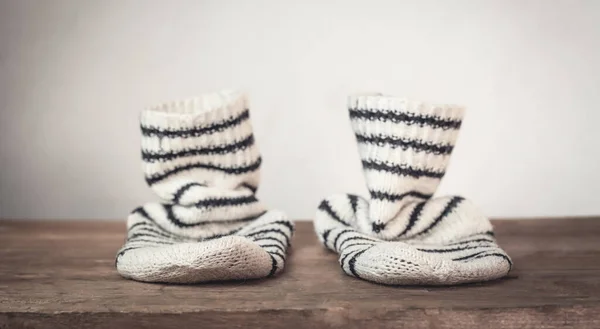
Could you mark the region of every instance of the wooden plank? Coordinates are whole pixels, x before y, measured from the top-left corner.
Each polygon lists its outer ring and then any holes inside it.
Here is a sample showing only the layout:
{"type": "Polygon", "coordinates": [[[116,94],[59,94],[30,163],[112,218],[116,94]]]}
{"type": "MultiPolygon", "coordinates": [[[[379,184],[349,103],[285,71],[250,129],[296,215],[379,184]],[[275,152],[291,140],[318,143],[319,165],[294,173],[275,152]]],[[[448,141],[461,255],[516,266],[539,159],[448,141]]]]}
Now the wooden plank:
{"type": "Polygon", "coordinates": [[[123,222],[56,221],[50,222],[22,221],[0,221],[0,328],[99,328],[187,326],[224,328],[249,327],[274,328],[284,326],[303,328],[495,328],[600,328],[600,218],[494,221],[498,239],[514,260],[515,266],[509,277],[495,282],[449,287],[392,287],[376,285],[346,276],[340,269],[335,254],[326,251],[318,242],[310,222],[299,222],[286,270],[278,277],[265,280],[187,285],[146,284],[122,279],[114,270],[114,256],[124,239],[125,227],[123,222]]]}

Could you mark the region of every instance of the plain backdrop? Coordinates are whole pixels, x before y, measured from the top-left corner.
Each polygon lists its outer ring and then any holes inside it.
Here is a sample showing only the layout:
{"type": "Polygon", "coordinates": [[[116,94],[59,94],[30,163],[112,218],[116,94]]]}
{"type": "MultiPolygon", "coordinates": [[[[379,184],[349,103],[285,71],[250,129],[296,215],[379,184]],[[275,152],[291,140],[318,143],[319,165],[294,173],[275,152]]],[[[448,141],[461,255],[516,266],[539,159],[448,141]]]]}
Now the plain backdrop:
{"type": "Polygon", "coordinates": [[[440,194],[459,194],[472,199],[492,217],[591,215],[600,213],[600,1],[546,0],[283,1],[279,0],[247,1],[0,0],[0,218],[27,218],[124,219],[130,210],[145,202],[157,200],[144,183],[140,162],[138,112],[154,104],[227,88],[246,91],[250,97],[254,131],[264,157],[259,197],[275,208],[283,209],[294,219],[310,219],[322,197],[337,192],[365,193],[364,182],[346,108],[346,95],[358,92],[380,92],[425,101],[458,103],[467,106],[467,115],[440,194]]]}

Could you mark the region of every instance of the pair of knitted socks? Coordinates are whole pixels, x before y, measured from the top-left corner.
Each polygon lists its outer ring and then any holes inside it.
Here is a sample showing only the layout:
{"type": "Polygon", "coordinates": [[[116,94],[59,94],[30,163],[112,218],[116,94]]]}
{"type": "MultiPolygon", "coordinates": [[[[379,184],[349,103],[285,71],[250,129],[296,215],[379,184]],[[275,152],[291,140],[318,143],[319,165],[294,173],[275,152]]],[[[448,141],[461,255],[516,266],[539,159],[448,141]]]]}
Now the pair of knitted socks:
{"type": "MultiPolygon", "coordinates": [[[[260,155],[252,133],[247,100],[243,95],[233,92],[221,92],[186,101],[166,104],[144,111],[141,116],[143,166],[147,183],[164,202],[147,204],[133,211],[127,220],[128,237],[116,260],[117,271],[125,277],[140,281],[185,283],[268,277],[282,271],[294,227],[283,212],[266,208],[255,196],[259,181],[260,155]]],[[[349,109],[370,194],[369,200],[353,195],[334,195],[322,201],[315,216],[315,229],[323,244],[340,255],[340,264],[347,274],[370,281],[386,284],[417,284],[438,285],[490,280],[506,275],[512,264],[509,257],[495,243],[490,222],[468,201],[459,197],[432,198],[445,171],[462,119],[463,109],[453,106],[433,106],[380,95],[349,97],[349,109]]]]}

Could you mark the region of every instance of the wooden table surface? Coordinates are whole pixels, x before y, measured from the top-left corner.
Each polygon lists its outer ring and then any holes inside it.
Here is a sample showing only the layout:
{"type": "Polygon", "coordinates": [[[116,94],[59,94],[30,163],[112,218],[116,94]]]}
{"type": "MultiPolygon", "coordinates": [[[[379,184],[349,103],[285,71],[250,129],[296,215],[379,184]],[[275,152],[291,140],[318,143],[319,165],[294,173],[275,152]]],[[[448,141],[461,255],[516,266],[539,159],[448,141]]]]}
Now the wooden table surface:
{"type": "Polygon", "coordinates": [[[280,276],[271,279],[194,285],[147,284],[122,279],[114,269],[114,256],[124,239],[125,225],[121,222],[82,221],[72,222],[0,221],[0,328],[112,328],[177,326],[181,328],[246,328],[402,328],[600,328],[600,218],[494,221],[499,242],[513,258],[515,265],[508,278],[493,282],[450,287],[398,287],[382,286],[348,277],[339,268],[336,255],[328,252],[318,243],[310,222],[299,222],[287,268],[280,276]]]}

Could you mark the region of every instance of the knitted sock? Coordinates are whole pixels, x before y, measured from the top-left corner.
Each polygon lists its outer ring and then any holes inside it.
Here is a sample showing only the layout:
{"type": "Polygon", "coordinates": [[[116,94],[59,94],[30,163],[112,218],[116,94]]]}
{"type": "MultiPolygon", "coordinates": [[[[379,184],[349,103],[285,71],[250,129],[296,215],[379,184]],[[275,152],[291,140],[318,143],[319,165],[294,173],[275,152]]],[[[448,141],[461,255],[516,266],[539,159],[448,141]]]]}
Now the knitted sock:
{"type": "Polygon", "coordinates": [[[165,104],[142,112],[141,117],[143,170],[148,184],[157,195],[163,199],[164,203],[149,203],[133,211],[127,219],[128,235],[125,244],[117,254],[115,267],[122,276],[139,281],[185,283],[268,277],[280,272],[284,266],[286,254],[294,228],[284,213],[275,210],[269,211],[256,197],[261,159],[252,131],[246,97],[235,92],[220,92],[185,101],[165,104]]]}
{"type": "Polygon", "coordinates": [[[471,202],[460,197],[444,197],[432,198],[446,169],[462,120],[463,110],[455,106],[436,106],[390,97],[374,95],[349,97],[350,118],[356,137],[371,200],[353,195],[334,195],[324,200],[320,205],[315,218],[315,230],[326,247],[340,254],[340,264],[347,274],[367,280],[385,284],[418,284],[439,285],[491,280],[507,275],[512,265],[510,258],[497,245],[493,235],[491,223],[471,202]]]}

